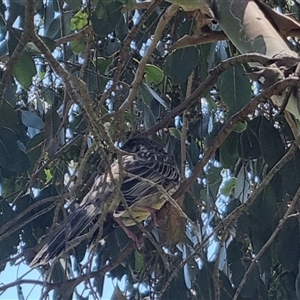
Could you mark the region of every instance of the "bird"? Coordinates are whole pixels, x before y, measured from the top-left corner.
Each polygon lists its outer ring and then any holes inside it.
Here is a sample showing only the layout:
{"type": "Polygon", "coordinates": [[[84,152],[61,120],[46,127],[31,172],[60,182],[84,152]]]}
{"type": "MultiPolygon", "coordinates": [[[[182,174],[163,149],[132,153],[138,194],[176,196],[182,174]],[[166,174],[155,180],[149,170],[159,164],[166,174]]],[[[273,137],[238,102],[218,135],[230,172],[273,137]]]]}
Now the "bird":
{"type": "Polygon", "coordinates": [[[180,175],[179,170],[174,160],[166,152],[160,144],[149,138],[141,137],[136,137],[130,139],[120,148],[123,152],[121,169],[119,159],[113,162],[108,170],[96,179],[91,189],[83,199],[78,207],[68,215],[65,222],[47,238],[45,243],[34,257],[30,264],[32,268],[45,265],[59,258],[63,252],[67,252],[76,246],[73,242],[83,236],[85,229],[89,227],[93,229],[93,241],[96,233],[97,238],[92,243],[97,243],[102,239],[103,227],[109,214],[126,232],[126,228],[142,222],[154,214],[155,211],[160,210],[167,200],[168,196],[173,194],[178,188],[180,181],[180,175]]]}

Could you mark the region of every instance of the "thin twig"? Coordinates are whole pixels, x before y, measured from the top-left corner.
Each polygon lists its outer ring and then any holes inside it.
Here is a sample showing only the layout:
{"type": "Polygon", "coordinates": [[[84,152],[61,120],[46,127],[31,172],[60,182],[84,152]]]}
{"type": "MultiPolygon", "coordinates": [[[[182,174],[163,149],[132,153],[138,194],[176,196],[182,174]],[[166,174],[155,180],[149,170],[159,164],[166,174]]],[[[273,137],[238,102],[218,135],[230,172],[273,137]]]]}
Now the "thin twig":
{"type": "Polygon", "coordinates": [[[245,273],[243,278],[240,283],[232,300],[237,300],[239,295],[240,294],[243,287],[246,282],[249,275],[255,266],[257,262],[266,250],[271,244],[274,240],[279,232],[282,228],[285,223],[294,209],[296,205],[300,198],[300,185],[297,191],[291,203],[290,203],[286,212],[280,221],[278,225],[269,238],[257,254],[253,259],[249,267],[245,273]]]}
{"type": "Polygon", "coordinates": [[[214,139],[212,143],[206,152],[201,160],[197,164],[194,169],[192,174],[189,178],[182,182],[179,188],[172,197],[176,199],[184,193],[202,172],[204,167],[208,162],[214,154],[217,149],[218,149],[225,139],[231,132],[234,128],[237,123],[246,119],[248,114],[254,111],[258,104],[263,102],[270,98],[271,96],[279,94],[282,90],[289,86],[299,86],[299,81],[298,77],[289,77],[278,82],[262,92],[262,93],[255,97],[237,113],[231,117],[218,134],[214,139]]]}
{"type": "Polygon", "coordinates": [[[114,73],[112,87],[108,88],[106,92],[104,92],[99,101],[100,105],[105,102],[111,93],[111,92],[116,91],[116,88],[119,82],[121,73],[126,62],[130,48],[130,45],[134,38],[138,33],[141,29],[143,25],[148,19],[154,11],[159,4],[163,2],[163,0],[156,0],[151,3],[151,4],[147,9],[142,15],[138,23],[139,24],[134,25],[132,29],[125,39],[124,40],[117,65],[117,66],[114,73]]]}
{"type": "Polygon", "coordinates": [[[79,40],[81,38],[87,35],[88,34],[92,33],[92,26],[90,25],[88,25],[81,30],[77,32],[60,38],[56,40],[55,39],[56,46],[60,46],[61,44],[65,44],[71,41],[79,40]]]}
{"type": "Polygon", "coordinates": [[[247,201],[238,207],[233,211],[226,217],[215,227],[213,232],[206,237],[195,249],[196,250],[183,260],[174,270],[170,275],[167,281],[161,290],[161,295],[163,295],[174,278],[185,264],[196,255],[209,240],[213,235],[217,233],[221,230],[226,230],[234,223],[238,220],[240,216],[246,212],[251,206],[259,195],[269,183],[272,179],[286,163],[292,159],[295,153],[298,148],[297,144],[299,143],[300,139],[300,134],[289,150],[282,158],[270,171],[266,176],[259,186],[257,186],[250,196],[247,201]]]}
{"type": "Polygon", "coordinates": [[[36,280],[30,280],[26,279],[22,280],[17,280],[8,284],[4,285],[0,285],[0,293],[3,292],[12,287],[25,284],[37,285],[44,286],[46,289],[44,295],[46,295],[52,290],[61,288],[70,289],[71,287],[75,287],[81,283],[92,278],[96,278],[116,268],[119,264],[123,262],[126,257],[134,250],[134,245],[131,243],[124,247],[119,255],[115,259],[111,261],[111,263],[106,265],[99,270],[88,274],[83,274],[79,277],[72,279],[54,283],[36,280]]]}
{"type": "MultiPolygon", "coordinates": [[[[157,132],[167,126],[176,116],[181,114],[185,110],[195,103],[207,90],[213,86],[221,74],[231,67],[244,63],[253,62],[258,62],[262,64],[266,63],[271,58],[265,55],[257,54],[244,54],[223,61],[217,66],[211,70],[210,70],[209,74],[200,85],[188,98],[175,108],[169,112],[167,116],[157,124],[148,130],[144,132],[141,136],[149,136],[157,132]]],[[[104,122],[113,116],[108,114],[102,118],[104,122]]]]}
{"type": "Polygon", "coordinates": [[[128,97],[123,103],[117,113],[122,115],[129,106],[136,98],[137,90],[139,85],[143,78],[144,74],[144,69],[156,47],[157,43],[160,41],[163,31],[170,20],[174,15],[178,11],[179,6],[174,4],[169,7],[160,20],[157,26],[154,34],[152,37],[151,43],[146,53],[143,57],[139,63],[135,76],[134,80],[132,82],[128,97]]]}
{"type": "Polygon", "coordinates": [[[220,300],[221,296],[221,292],[220,294],[221,289],[220,272],[219,267],[220,259],[220,255],[223,248],[223,246],[225,243],[226,237],[228,233],[225,231],[223,231],[219,242],[218,249],[214,263],[214,268],[212,278],[213,278],[214,290],[214,294],[215,300],[220,300]]]}
{"type": "Polygon", "coordinates": [[[68,197],[68,194],[63,194],[65,195],[61,195],[52,197],[45,198],[39,201],[34,203],[15,216],[15,217],[8,222],[1,226],[0,231],[0,241],[7,237],[13,233],[17,230],[30,222],[45,213],[52,209],[56,204],[56,202],[60,200],[63,197],[68,197]],[[35,214],[29,218],[25,220],[20,224],[16,225],[17,222],[29,213],[48,202],[52,202],[51,204],[44,209],[35,214]]]}
{"type": "MultiPolygon", "coordinates": [[[[188,123],[186,112],[185,110],[183,114],[182,126],[181,145],[181,176],[182,180],[186,179],[185,175],[187,158],[186,143],[187,139],[188,123]]],[[[186,98],[188,98],[191,94],[194,76],[194,70],[191,75],[188,78],[186,93],[186,98]]]]}

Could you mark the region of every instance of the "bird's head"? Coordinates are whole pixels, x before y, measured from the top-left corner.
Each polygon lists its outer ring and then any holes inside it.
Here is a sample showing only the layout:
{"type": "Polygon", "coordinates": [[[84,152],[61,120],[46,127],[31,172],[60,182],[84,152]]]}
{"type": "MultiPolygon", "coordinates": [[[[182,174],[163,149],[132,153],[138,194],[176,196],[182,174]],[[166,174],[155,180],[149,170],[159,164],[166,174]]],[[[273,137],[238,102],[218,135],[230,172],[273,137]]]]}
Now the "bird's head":
{"type": "Polygon", "coordinates": [[[124,151],[131,153],[136,153],[140,151],[144,151],[146,150],[150,151],[154,149],[161,148],[163,147],[154,141],[147,138],[139,137],[141,138],[134,138],[130,139],[126,142],[125,142],[121,148],[124,151]]]}
{"type": "Polygon", "coordinates": [[[152,159],[156,159],[163,160],[168,160],[169,158],[164,149],[162,146],[153,140],[148,138],[139,137],[130,139],[126,142],[124,144],[121,148],[123,151],[136,154],[140,157],[148,160],[152,159]]]}

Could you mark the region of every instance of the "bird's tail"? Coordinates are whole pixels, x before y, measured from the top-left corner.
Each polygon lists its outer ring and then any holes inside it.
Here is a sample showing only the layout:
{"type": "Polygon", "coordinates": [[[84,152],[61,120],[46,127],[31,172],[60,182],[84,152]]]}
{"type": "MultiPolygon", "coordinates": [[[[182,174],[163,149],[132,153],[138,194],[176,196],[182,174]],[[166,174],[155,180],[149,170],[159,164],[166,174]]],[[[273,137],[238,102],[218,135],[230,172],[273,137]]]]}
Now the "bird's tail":
{"type": "Polygon", "coordinates": [[[47,241],[44,245],[39,251],[29,265],[32,267],[36,267],[42,265],[46,265],[50,260],[59,256],[63,251],[67,249],[68,242],[72,241],[74,239],[91,223],[95,216],[95,209],[94,205],[88,205],[84,207],[79,207],[71,214],[67,218],[66,222],[64,222],[65,226],[62,228],[63,225],[59,226],[59,229],[55,231],[49,236],[47,241]]]}

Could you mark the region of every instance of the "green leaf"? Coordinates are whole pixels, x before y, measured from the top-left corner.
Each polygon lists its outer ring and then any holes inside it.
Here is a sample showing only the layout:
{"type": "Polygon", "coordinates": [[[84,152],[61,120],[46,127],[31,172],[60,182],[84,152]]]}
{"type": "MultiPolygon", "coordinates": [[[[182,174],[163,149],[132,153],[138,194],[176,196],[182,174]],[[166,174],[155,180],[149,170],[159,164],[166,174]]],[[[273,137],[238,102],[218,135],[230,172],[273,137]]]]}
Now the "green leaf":
{"type": "Polygon", "coordinates": [[[9,34],[7,44],[9,56],[11,56],[13,52],[16,48],[18,44],[19,40],[21,37],[21,33],[17,30],[12,29],[12,34],[9,34]]]}
{"type": "Polygon", "coordinates": [[[67,0],[65,1],[74,11],[78,11],[81,7],[82,5],[82,1],[80,0],[67,0]]]}
{"type": "Polygon", "coordinates": [[[134,252],[135,260],[135,271],[139,272],[140,271],[141,271],[144,266],[144,259],[142,254],[137,251],[134,252]]]}
{"type": "Polygon", "coordinates": [[[226,180],[222,186],[220,190],[220,193],[225,196],[230,196],[234,187],[236,182],[236,178],[231,178],[227,180],[226,180]]]}
{"type": "Polygon", "coordinates": [[[207,187],[209,191],[208,197],[206,197],[207,201],[210,201],[210,197],[212,197],[214,199],[216,199],[220,185],[222,181],[221,170],[223,169],[218,167],[212,166],[210,166],[207,171],[206,170],[205,176],[207,180],[207,187]]]}
{"type": "MultiPolygon", "coordinates": [[[[20,0],[20,3],[17,2],[19,1],[10,1],[9,8],[9,20],[10,24],[13,24],[18,17],[19,19],[18,26],[22,28],[24,28],[25,13],[25,9],[26,1],[22,0],[20,0]]],[[[2,4],[5,1],[1,1],[2,4]]]]}
{"type": "Polygon", "coordinates": [[[174,85],[180,84],[186,80],[193,70],[197,64],[198,60],[198,50],[194,47],[189,47],[174,51],[171,55],[168,56],[165,63],[163,67],[163,71],[166,76],[170,77],[174,85]]]}
{"type": "MultiPolygon", "coordinates": [[[[69,279],[65,269],[65,265],[69,263],[67,261],[67,263],[62,265],[59,261],[57,261],[53,264],[52,269],[52,271],[51,271],[49,280],[51,280],[51,282],[60,282],[69,279]]],[[[51,299],[63,299],[62,296],[64,293],[63,289],[61,288],[57,288],[53,290],[53,298],[51,299]]],[[[71,300],[72,298],[72,294],[71,292],[71,296],[64,300],[71,300]]]]}
{"type": "Polygon", "coordinates": [[[37,47],[36,47],[34,43],[30,42],[28,42],[25,48],[25,49],[29,55],[33,56],[37,56],[41,54],[41,53],[37,47]]]}
{"type": "Polygon", "coordinates": [[[55,47],[56,49],[56,44],[54,40],[50,38],[44,36],[40,36],[40,37],[45,44],[49,49],[51,52],[54,51],[55,47]]]}
{"type": "Polygon", "coordinates": [[[144,125],[146,130],[150,129],[152,127],[156,124],[156,120],[154,115],[150,107],[144,102],[142,103],[141,104],[143,113],[144,121],[144,125]]]}
{"type": "Polygon", "coordinates": [[[168,130],[171,136],[175,137],[177,139],[181,140],[181,134],[180,130],[176,129],[178,128],[171,127],[173,128],[169,128],[168,130]]]}
{"type": "Polygon", "coordinates": [[[57,16],[56,18],[52,19],[48,27],[45,31],[46,38],[47,37],[51,39],[56,39],[60,37],[61,35],[60,24],[60,20],[57,16]]]}
{"type": "Polygon", "coordinates": [[[25,51],[20,54],[20,55],[18,59],[13,66],[12,70],[12,74],[25,90],[29,90],[30,87],[32,83],[32,79],[34,75],[35,76],[37,72],[35,64],[31,56],[25,51]]]}
{"type": "Polygon", "coordinates": [[[8,102],[4,100],[0,110],[0,126],[4,126],[11,129],[13,131],[15,131],[17,128],[18,119],[17,118],[16,113],[13,108],[8,102]]]}
{"type": "Polygon", "coordinates": [[[294,237],[299,237],[299,224],[295,218],[288,218],[279,232],[276,244],[276,248],[277,256],[279,261],[287,271],[292,272],[295,274],[299,273],[298,267],[300,248],[300,243],[298,239],[294,237]]]}
{"type": "Polygon", "coordinates": [[[17,137],[15,133],[10,129],[6,127],[1,126],[0,129],[0,166],[11,171],[13,171],[16,169],[17,165],[16,165],[19,160],[20,156],[20,151],[17,142],[17,137]]]}
{"type": "Polygon", "coordinates": [[[293,195],[297,190],[299,186],[300,182],[300,172],[299,174],[300,166],[300,151],[298,150],[297,150],[292,160],[286,163],[280,171],[278,172],[281,177],[281,182],[282,186],[281,188],[283,195],[293,195]]]}
{"type": "Polygon", "coordinates": [[[92,26],[94,31],[98,36],[103,37],[110,33],[114,31],[119,22],[121,22],[123,17],[122,12],[122,7],[123,7],[122,3],[118,2],[109,2],[104,8],[102,4],[100,4],[101,10],[97,9],[97,10],[93,12],[91,19],[92,26]]]}
{"type": "Polygon", "coordinates": [[[0,18],[0,42],[4,40],[5,39],[6,31],[7,33],[6,26],[6,25],[3,19],[4,18],[0,18]]]}
{"type": "Polygon", "coordinates": [[[280,136],[279,130],[274,127],[270,121],[269,121],[265,118],[261,118],[261,120],[259,130],[259,141],[262,154],[263,157],[268,166],[271,168],[281,159],[285,152],[285,147],[282,140],[280,136]]]}
{"type": "Polygon", "coordinates": [[[110,67],[113,61],[113,59],[111,58],[98,57],[96,61],[96,69],[99,73],[103,75],[107,75],[108,68],[110,67]]]}
{"type": "Polygon", "coordinates": [[[234,165],[238,158],[238,144],[239,134],[235,132],[231,132],[227,138],[224,141],[220,147],[220,157],[222,165],[225,168],[230,168],[234,165]]]}
{"type": "Polygon", "coordinates": [[[27,151],[30,164],[30,170],[32,170],[34,169],[37,162],[40,158],[44,144],[44,137],[45,135],[43,131],[42,131],[29,140],[27,144],[27,151]]]}
{"type": "MultiPolygon", "coordinates": [[[[256,159],[261,156],[260,146],[257,134],[256,133],[249,125],[246,130],[241,133],[238,145],[239,146],[238,148],[240,157],[244,158],[245,159],[256,159]]],[[[250,125],[251,120],[248,124],[250,125]]]]}
{"type": "Polygon", "coordinates": [[[44,123],[40,117],[33,112],[31,111],[20,111],[22,112],[21,116],[22,122],[25,126],[30,127],[41,130],[42,129],[44,128],[44,123]]]}
{"type": "Polygon", "coordinates": [[[220,94],[223,100],[228,108],[228,117],[239,111],[245,105],[250,101],[252,96],[251,87],[249,80],[243,75],[244,72],[241,66],[237,66],[229,69],[224,72],[220,77],[219,86],[220,94]]]}
{"type": "Polygon", "coordinates": [[[94,64],[90,61],[88,61],[87,69],[90,71],[86,72],[85,73],[83,79],[87,86],[90,93],[94,92],[98,92],[99,90],[98,91],[99,86],[98,77],[96,74],[96,69],[94,64]]]}
{"type": "Polygon", "coordinates": [[[82,11],[78,11],[71,20],[71,24],[70,26],[71,30],[80,30],[85,27],[88,23],[88,14],[82,11]]]}
{"type": "MultiPolygon", "coordinates": [[[[0,261],[1,260],[2,261],[6,259],[11,255],[17,252],[17,246],[18,246],[20,242],[19,237],[19,230],[18,230],[8,236],[8,237],[1,241],[0,261]]],[[[1,227],[6,223],[11,220],[16,216],[16,214],[12,208],[7,202],[2,200],[1,198],[0,213],[1,216],[0,221],[0,227],[1,227]]],[[[1,264],[4,268],[5,264],[1,264]]],[[[0,266],[0,271],[3,270],[0,266]]]]}
{"type": "Polygon", "coordinates": [[[247,121],[241,121],[243,122],[238,122],[235,126],[233,130],[234,132],[241,133],[246,130],[247,126],[247,121]]]}
{"type": "Polygon", "coordinates": [[[125,39],[128,34],[128,24],[126,23],[124,18],[120,18],[118,23],[117,23],[114,31],[117,38],[121,41],[123,41],[125,39]]]}
{"type": "Polygon", "coordinates": [[[19,172],[24,172],[28,170],[29,166],[29,159],[25,151],[21,150],[22,149],[20,145],[21,144],[24,148],[24,145],[19,141],[17,141],[19,148],[19,160],[18,160],[16,165],[17,165],[15,170],[19,172]]]}
{"type": "Polygon", "coordinates": [[[87,241],[82,241],[79,245],[75,247],[74,252],[75,250],[74,256],[77,262],[81,262],[84,258],[87,250],[87,241]]]}
{"type": "Polygon", "coordinates": [[[44,172],[46,176],[46,184],[51,182],[51,181],[53,177],[53,176],[50,169],[45,169],[44,172]]]}
{"type": "Polygon", "coordinates": [[[52,89],[50,88],[45,89],[42,93],[42,96],[43,98],[48,104],[53,105],[55,98],[56,97],[58,96],[56,92],[52,89]]]}
{"type": "Polygon", "coordinates": [[[146,64],[145,69],[145,78],[146,82],[150,85],[155,84],[157,85],[161,83],[164,77],[162,70],[158,67],[154,65],[148,64],[146,64]]]}
{"type": "Polygon", "coordinates": [[[187,157],[191,165],[194,166],[198,163],[199,159],[200,150],[198,145],[196,141],[195,140],[191,140],[191,141],[187,148],[187,157]]]}
{"type": "MultiPolygon", "coordinates": [[[[139,93],[140,91],[142,95],[148,94],[152,97],[144,97],[150,99],[154,99],[162,105],[165,109],[169,110],[170,108],[170,103],[165,101],[165,100],[160,97],[147,83],[144,82],[143,81],[139,87],[139,93]]],[[[147,101],[147,103],[151,103],[151,101],[147,101]]]]}
{"type": "MultiPolygon", "coordinates": [[[[251,221],[248,231],[251,232],[251,237],[253,249],[254,253],[258,253],[265,244],[269,238],[273,231],[275,222],[274,221],[274,216],[276,216],[277,210],[277,196],[274,190],[271,185],[267,185],[266,187],[251,206],[248,211],[249,218],[251,221]]],[[[271,258],[272,254],[270,248],[267,248],[260,259],[260,267],[263,272],[268,272],[272,266],[272,262],[271,258]]]]}
{"type": "Polygon", "coordinates": [[[86,43],[84,38],[82,38],[77,40],[71,41],[70,46],[72,51],[76,54],[78,54],[84,52],[84,51],[86,47],[86,43]]]}
{"type": "Polygon", "coordinates": [[[45,125],[44,130],[46,139],[49,144],[50,142],[50,148],[49,146],[48,152],[49,158],[52,158],[59,147],[60,141],[59,136],[61,135],[58,131],[59,127],[60,127],[61,121],[60,117],[54,108],[52,106],[52,108],[48,110],[45,116],[45,125]]]}

